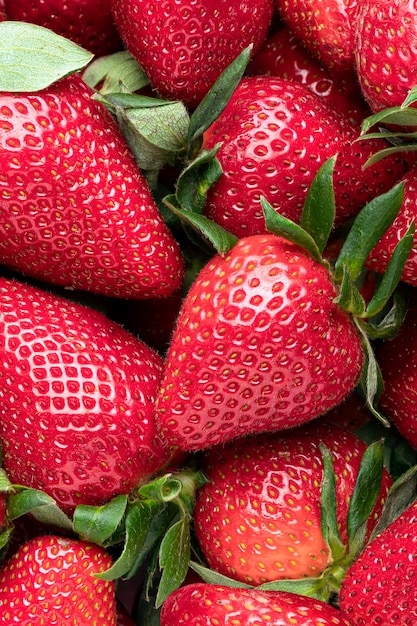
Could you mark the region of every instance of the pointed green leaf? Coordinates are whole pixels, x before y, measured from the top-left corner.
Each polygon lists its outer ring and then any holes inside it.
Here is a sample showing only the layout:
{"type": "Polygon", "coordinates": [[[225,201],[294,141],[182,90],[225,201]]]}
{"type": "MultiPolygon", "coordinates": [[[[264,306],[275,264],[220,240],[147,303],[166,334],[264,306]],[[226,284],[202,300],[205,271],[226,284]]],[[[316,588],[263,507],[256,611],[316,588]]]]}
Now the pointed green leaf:
{"type": "Polygon", "coordinates": [[[134,57],[128,51],[120,51],[113,54],[100,57],[89,64],[82,76],[83,80],[92,88],[97,88],[101,94],[126,92],[128,93],[137,91],[149,84],[149,79],[134,57]]]}
{"type": "Polygon", "coordinates": [[[320,251],[313,237],[300,226],[294,222],[277,213],[265,198],[261,196],[261,203],[265,219],[267,230],[275,235],[280,236],[300,246],[305,250],[310,253],[312,257],[322,264],[323,262],[320,251]]]}
{"type": "Polygon", "coordinates": [[[35,489],[23,488],[8,498],[8,515],[10,519],[15,519],[29,513],[40,522],[49,526],[61,528],[71,532],[73,531],[73,525],[71,521],[60,509],[53,498],[45,493],[35,489]]]}
{"type": "Polygon", "coordinates": [[[375,442],[368,446],[363,455],[351,500],[349,506],[347,521],[347,527],[349,539],[349,554],[353,556],[357,555],[363,548],[367,528],[367,524],[378,497],[382,482],[383,465],[384,455],[384,445],[382,440],[375,442]]]}
{"type": "Polygon", "coordinates": [[[29,23],[7,20],[0,23],[0,91],[11,92],[29,92],[42,90],[58,80],[85,67],[94,58],[92,54],[65,38],[46,28],[29,23]]]}
{"type": "Polygon", "coordinates": [[[13,486],[8,477],[4,469],[0,468],[0,493],[10,493],[15,491],[13,486]]]}
{"type": "Polygon", "coordinates": [[[0,533],[0,552],[7,546],[14,529],[13,527],[5,530],[0,533]]]}
{"type": "Polygon", "coordinates": [[[368,407],[375,417],[381,421],[386,427],[390,426],[389,422],[385,416],[378,411],[376,407],[383,389],[383,381],[380,369],[375,357],[373,350],[368,337],[363,332],[358,325],[362,335],[363,357],[363,363],[360,380],[360,386],[368,407]]]}
{"type": "MultiPolygon", "coordinates": [[[[367,160],[363,166],[364,169],[390,156],[397,154],[404,154],[409,153],[417,151],[417,143],[413,144],[400,144],[387,148],[378,151],[370,157],[367,160]]],[[[414,137],[409,137],[410,140],[414,137]]]]}
{"type": "Polygon", "coordinates": [[[226,106],[243,76],[250,59],[252,53],[253,45],[252,44],[241,52],[231,64],[224,70],[205,97],[197,107],[191,116],[187,142],[188,148],[188,158],[191,159],[200,146],[203,134],[209,127],[219,116],[226,106]]]}
{"type": "Polygon", "coordinates": [[[346,238],[335,265],[335,277],[337,282],[342,279],[344,267],[348,269],[349,275],[353,281],[359,277],[365,261],[377,243],[392,223],[400,210],[404,196],[404,183],[399,183],[387,192],[371,200],[357,216],[346,238]]]}
{"type": "Polygon", "coordinates": [[[335,214],[335,200],[333,184],[333,173],[336,160],[336,156],[327,160],[320,168],[313,180],[310,186],[304,206],[300,224],[301,227],[312,236],[321,254],[326,245],[334,224],[335,214]]]}
{"type": "Polygon", "coordinates": [[[257,587],[257,589],[267,591],[281,591],[293,593],[300,595],[318,599],[327,602],[328,598],[326,587],[322,578],[316,578],[288,579],[283,580],[279,580],[263,584],[257,587]]]}
{"type": "Polygon", "coordinates": [[[125,512],[128,500],[126,495],[120,495],[109,502],[101,506],[96,506],[80,505],[76,507],[73,518],[74,530],[83,540],[102,545],[115,532],[122,520],[125,512]]]}
{"type": "Polygon", "coordinates": [[[337,505],[336,482],[331,451],[323,444],[319,444],[320,451],[322,456],[323,466],[323,475],[321,489],[321,528],[323,537],[330,549],[333,561],[338,561],[345,555],[345,547],[341,541],[337,518],[337,505]]]}
{"type": "Polygon", "coordinates": [[[347,268],[343,267],[342,281],[339,290],[339,295],[333,300],[341,308],[359,317],[363,316],[365,309],[365,302],[360,292],[351,278],[351,277],[347,268]]]}
{"type": "Polygon", "coordinates": [[[190,561],[189,565],[204,581],[210,584],[216,584],[225,586],[230,587],[249,589],[253,588],[251,585],[241,582],[221,574],[202,565],[194,561],[190,561]]]}
{"type": "Polygon", "coordinates": [[[388,125],[387,124],[406,127],[407,126],[417,126],[417,109],[413,108],[406,108],[400,107],[393,107],[387,108],[366,118],[362,123],[360,132],[365,133],[372,127],[378,124],[388,125]]]}
{"type": "Polygon", "coordinates": [[[398,332],[405,318],[407,310],[407,295],[409,286],[401,283],[394,293],[392,298],[393,302],[391,307],[377,323],[370,322],[361,320],[357,320],[366,336],[371,340],[378,339],[393,338],[398,332]]]}
{"type": "Polygon", "coordinates": [[[201,214],[205,206],[207,197],[207,192],[220,177],[223,173],[221,165],[216,157],[220,144],[218,144],[213,150],[200,152],[196,159],[182,171],[177,181],[176,197],[180,205],[186,210],[201,214]]]}
{"type": "Polygon", "coordinates": [[[188,571],[191,554],[190,522],[188,516],[184,516],[169,529],[164,538],[160,547],[159,560],[160,566],[163,571],[158,590],[155,606],[160,607],[168,596],[182,583],[188,571]]]}

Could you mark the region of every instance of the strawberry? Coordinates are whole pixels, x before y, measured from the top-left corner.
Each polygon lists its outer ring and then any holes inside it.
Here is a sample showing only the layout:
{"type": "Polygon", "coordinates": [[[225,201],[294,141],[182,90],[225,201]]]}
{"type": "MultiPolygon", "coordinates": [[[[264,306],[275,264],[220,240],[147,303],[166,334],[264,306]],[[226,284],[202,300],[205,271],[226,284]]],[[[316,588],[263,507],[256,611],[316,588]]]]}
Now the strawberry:
{"type": "Polygon", "coordinates": [[[298,221],[310,185],[321,164],[328,158],[339,152],[334,174],[334,190],[336,198],[336,225],[343,223],[358,213],[371,198],[387,190],[404,174],[406,167],[404,161],[396,156],[361,171],[362,166],[376,149],[387,144],[372,141],[353,143],[360,133],[347,119],[329,109],[321,98],[317,96],[306,86],[278,77],[260,76],[243,79],[223,112],[204,134],[203,149],[211,150],[221,141],[217,157],[224,173],[208,192],[205,215],[238,237],[266,232],[259,197],[264,195],[278,212],[294,221],[298,221]]]}
{"type": "Polygon", "coordinates": [[[350,622],[335,608],[326,603],[292,593],[231,588],[226,586],[197,583],[179,589],[169,596],[162,607],[161,618],[161,626],[220,626],[252,624],[267,624],[271,626],[319,626],[351,626],[350,622]]]}
{"type": "MultiPolygon", "coordinates": [[[[350,503],[359,471],[360,462],[366,446],[358,437],[334,426],[319,421],[284,433],[267,434],[240,439],[213,448],[204,455],[202,468],[208,482],[197,491],[194,517],[196,536],[210,568],[235,580],[255,586],[280,579],[317,578],[330,569],[340,572],[348,544],[347,520],[350,503]],[[321,524],[321,491],[323,479],[323,462],[319,445],[324,444],[332,452],[334,471],[336,476],[337,522],[343,547],[342,558],[332,555],[331,549],[324,536],[321,524]]],[[[392,482],[385,469],[376,505],[368,521],[367,537],[380,517],[382,506],[392,482]]]]}
{"type": "Polygon", "coordinates": [[[326,66],[336,75],[343,73],[354,76],[354,54],[353,49],[358,7],[360,3],[356,0],[347,0],[343,2],[336,0],[327,0],[325,4],[317,0],[276,0],[276,6],[281,17],[307,48],[326,66]]]}
{"type": "Polygon", "coordinates": [[[74,74],[37,93],[0,93],[0,262],[26,275],[72,289],[80,289],[117,297],[132,298],[166,297],[181,285],[183,265],[178,246],[159,213],[148,187],[114,121],[103,105],[91,99],[93,92],[74,74]]]}
{"type": "Polygon", "coordinates": [[[417,64],[415,52],[417,36],[417,15],[413,4],[399,0],[394,0],[388,3],[384,0],[362,0],[358,5],[357,27],[354,48],[357,73],[363,93],[372,110],[377,111],[390,107],[402,104],[410,89],[415,86],[415,78],[417,70],[417,64]]]}
{"type": "Polygon", "coordinates": [[[157,436],[154,420],[154,403],[162,372],[162,359],[143,343],[98,312],[36,288],[12,280],[0,279],[0,355],[2,384],[0,390],[0,438],[2,443],[4,468],[11,482],[43,490],[55,499],[65,512],[72,512],[76,504],[101,504],[122,493],[126,493],[169,461],[169,454],[157,436]]]}
{"type": "Polygon", "coordinates": [[[323,98],[331,109],[344,113],[354,125],[360,125],[363,119],[368,115],[370,111],[364,100],[357,82],[333,76],[325,66],[304,47],[298,38],[284,23],[265,42],[257,54],[249,69],[250,75],[271,75],[293,80],[306,85],[317,95],[323,98]]]}
{"type": "Polygon", "coordinates": [[[255,0],[242,2],[235,0],[190,0],[179,2],[172,0],[156,3],[150,0],[112,0],[114,20],[127,49],[138,61],[148,75],[152,85],[163,97],[173,100],[178,99],[192,107],[200,102],[220,74],[243,49],[253,43],[253,54],[258,50],[265,37],[272,18],[274,6],[273,0],[255,0]]]}
{"type": "Polygon", "coordinates": [[[306,422],[330,409],[346,397],[356,384],[362,365],[361,341],[350,317],[334,303],[336,292],[327,269],[297,245],[275,235],[267,234],[242,238],[226,256],[216,255],[202,270],[184,300],[167,357],[163,379],[157,400],[157,417],[162,433],[169,443],[185,450],[204,448],[224,440],[249,433],[287,428],[306,422]]]}
{"type": "Polygon", "coordinates": [[[417,531],[417,502],[414,502],[394,521],[378,534],[359,556],[348,571],[341,587],[339,601],[342,613],[357,626],[363,625],[370,626],[394,624],[411,625],[416,624],[417,608],[417,597],[415,583],[415,569],[417,557],[416,545],[417,531]]]}
{"type": "Polygon", "coordinates": [[[5,0],[5,9],[9,19],[33,23],[52,30],[58,34],[67,38],[98,56],[109,54],[124,48],[113,20],[110,5],[110,0],[104,0],[98,8],[96,0],[70,0],[64,3],[57,0],[44,0],[40,2],[31,2],[27,0],[5,0]]]}
{"type": "Polygon", "coordinates": [[[96,576],[108,569],[113,564],[110,556],[101,548],[92,544],[77,540],[63,538],[51,535],[39,537],[22,546],[0,571],[0,603],[1,607],[0,624],[7,626],[18,623],[22,626],[30,626],[46,624],[61,626],[72,624],[82,625],[87,623],[93,626],[116,625],[116,615],[114,589],[114,582],[102,580],[96,576]]]}

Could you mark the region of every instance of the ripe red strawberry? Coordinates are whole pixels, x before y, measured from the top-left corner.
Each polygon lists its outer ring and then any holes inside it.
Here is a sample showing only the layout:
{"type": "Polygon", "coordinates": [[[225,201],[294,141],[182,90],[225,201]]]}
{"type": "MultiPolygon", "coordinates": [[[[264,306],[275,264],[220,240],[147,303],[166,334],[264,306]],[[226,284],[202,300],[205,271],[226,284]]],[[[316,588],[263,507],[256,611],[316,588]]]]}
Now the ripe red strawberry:
{"type": "Polygon", "coordinates": [[[249,433],[287,428],[306,422],[325,412],[340,402],[356,384],[362,364],[362,352],[359,336],[349,316],[334,303],[336,292],[327,269],[297,245],[274,235],[269,234],[242,238],[225,257],[218,254],[203,268],[184,301],[167,357],[164,375],[157,402],[159,425],[168,442],[185,450],[204,448],[218,442],[249,433]]]}
{"type": "Polygon", "coordinates": [[[357,81],[350,81],[332,75],[326,67],[304,47],[300,41],[286,25],[282,24],[265,42],[256,56],[249,69],[251,75],[267,75],[276,76],[296,81],[307,86],[317,95],[323,98],[331,109],[344,113],[353,124],[360,125],[365,117],[369,115],[370,111],[364,100],[357,81]]]}
{"type": "Polygon", "coordinates": [[[43,490],[53,497],[64,510],[70,513],[77,504],[101,504],[121,493],[127,493],[136,485],[151,475],[168,461],[169,455],[157,435],[154,420],[154,403],[162,372],[162,359],[143,343],[97,312],[35,288],[10,280],[0,279],[0,438],[2,443],[4,468],[11,482],[43,490]]]}
{"type": "Polygon", "coordinates": [[[151,0],[112,0],[114,19],[126,47],[138,61],[148,75],[152,85],[164,98],[181,100],[191,106],[198,104],[221,73],[243,49],[253,43],[253,54],[258,50],[266,35],[273,13],[273,0],[204,0],[184,0],[180,3],[175,0],[166,0],[156,3],[151,0]]]}
{"type": "Polygon", "coordinates": [[[312,51],[314,55],[336,75],[343,73],[354,75],[354,56],[353,47],[358,7],[360,3],[356,0],[347,0],[343,2],[336,0],[327,0],[325,4],[318,0],[276,0],[276,5],[281,17],[307,48],[312,51]]]}
{"type": "Polygon", "coordinates": [[[0,262],[26,275],[70,288],[92,291],[116,297],[134,298],[163,297],[169,295],[180,286],[182,278],[182,260],[176,243],[160,215],[148,187],[114,121],[103,105],[92,99],[93,91],[77,76],[70,76],[37,93],[0,93],[0,262]]]}
{"type": "MultiPolygon", "coordinates": [[[[332,554],[321,529],[321,492],[323,477],[323,464],[319,444],[324,444],[332,452],[334,469],[336,477],[337,519],[342,545],[348,546],[347,520],[349,507],[359,470],[360,462],[366,446],[357,436],[320,421],[307,426],[280,433],[243,438],[211,449],[203,457],[203,470],[209,481],[196,493],[195,524],[196,536],[210,568],[235,580],[255,586],[276,580],[310,577],[315,578],[333,566],[338,571],[341,566],[332,554]]],[[[385,470],[382,484],[376,507],[368,522],[368,538],[380,516],[383,503],[392,481],[385,470]]]]}
{"type": "Polygon", "coordinates": [[[69,39],[98,56],[109,54],[124,48],[113,20],[110,4],[110,0],[105,0],[98,6],[96,0],[68,0],[64,3],[58,0],[46,0],[34,2],[27,0],[5,0],[5,8],[9,19],[33,23],[47,28],[69,39]]]}
{"type": "Polygon", "coordinates": [[[385,0],[363,0],[359,3],[357,21],[357,27],[355,43],[355,57],[358,77],[364,95],[372,110],[377,111],[389,107],[401,105],[411,88],[415,86],[416,81],[417,63],[415,52],[417,37],[417,15],[413,3],[396,0],[389,2],[385,0]]]}
{"type": "Polygon", "coordinates": [[[413,626],[416,622],[417,612],[417,595],[415,581],[417,554],[416,544],[417,538],[417,502],[415,502],[369,544],[350,568],[342,584],[339,600],[342,613],[357,626],[364,626],[397,624],[413,626]]]}
{"type": "Polygon", "coordinates": [[[294,221],[298,222],[311,183],[321,164],[328,158],[338,153],[334,176],[334,186],[336,206],[336,224],[339,225],[358,213],[371,198],[389,189],[405,173],[405,164],[401,158],[395,157],[362,170],[364,163],[376,150],[387,144],[370,141],[353,143],[360,133],[347,119],[329,109],[323,101],[304,85],[278,77],[258,76],[243,79],[223,112],[204,134],[203,148],[209,150],[222,143],[217,155],[223,170],[222,176],[209,190],[205,212],[208,217],[239,237],[266,232],[259,196],[264,196],[278,212],[294,221]]]}
{"type": "Polygon", "coordinates": [[[162,607],[161,618],[161,626],[231,626],[267,624],[271,626],[319,626],[351,626],[350,622],[335,608],[326,603],[292,593],[231,588],[226,586],[197,583],[179,589],[169,596],[162,607]]]}
{"type": "Polygon", "coordinates": [[[2,608],[0,615],[0,624],[6,626],[18,623],[22,626],[30,626],[46,624],[61,626],[72,624],[98,626],[116,626],[114,582],[102,580],[95,575],[110,569],[112,562],[110,557],[101,547],[81,541],[52,536],[37,537],[19,549],[0,571],[0,604],[2,608]]]}

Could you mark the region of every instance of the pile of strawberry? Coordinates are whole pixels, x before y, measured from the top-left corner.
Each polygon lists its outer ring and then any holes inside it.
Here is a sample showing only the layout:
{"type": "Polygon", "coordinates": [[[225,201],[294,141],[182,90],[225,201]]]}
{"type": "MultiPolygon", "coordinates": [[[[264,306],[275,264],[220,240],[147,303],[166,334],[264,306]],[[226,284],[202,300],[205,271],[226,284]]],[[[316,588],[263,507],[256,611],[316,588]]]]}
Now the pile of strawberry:
{"type": "Polygon", "coordinates": [[[417,492],[417,241],[416,237],[417,12],[412,2],[365,0],[341,3],[336,0],[101,0],[0,1],[0,625],[92,625],[192,626],[417,624],[417,492]]]}

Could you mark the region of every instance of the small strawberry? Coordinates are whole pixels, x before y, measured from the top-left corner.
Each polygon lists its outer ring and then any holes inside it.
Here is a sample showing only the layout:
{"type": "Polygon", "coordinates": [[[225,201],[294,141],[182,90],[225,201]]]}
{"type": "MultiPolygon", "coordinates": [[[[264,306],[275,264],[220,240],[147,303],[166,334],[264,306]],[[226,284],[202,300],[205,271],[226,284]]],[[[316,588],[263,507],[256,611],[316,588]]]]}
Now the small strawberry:
{"type": "Polygon", "coordinates": [[[251,75],[271,75],[293,80],[306,85],[317,95],[323,98],[331,108],[344,113],[352,123],[359,125],[369,113],[369,109],[364,100],[359,86],[357,82],[333,76],[325,66],[308,50],[303,46],[299,38],[283,23],[265,42],[256,56],[249,69],[251,75]]]}
{"type": "Polygon", "coordinates": [[[112,561],[109,555],[100,547],[81,541],[63,538],[51,535],[37,538],[22,546],[0,571],[0,604],[2,608],[0,616],[0,624],[6,626],[18,623],[22,626],[32,626],[46,624],[61,626],[72,624],[98,626],[116,626],[116,618],[114,582],[102,580],[96,576],[111,567],[112,561]]]}
{"type": "MultiPolygon", "coordinates": [[[[197,491],[194,517],[196,536],[210,568],[237,581],[256,586],[264,583],[282,579],[317,578],[330,570],[341,571],[348,547],[348,512],[366,445],[356,436],[324,422],[319,422],[281,433],[243,438],[213,448],[203,456],[203,471],[209,481],[197,491]],[[340,555],[332,554],[331,547],[324,536],[321,521],[321,492],[323,480],[323,462],[319,446],[323,444],[331,451],[336,482],[337,523],[343,548],[340,555]]],[[[380,516],[383,504],[392,482],[385,469],[377,501],[369,518],[367,532],[368,538],[380,516]]]]}
{"type": "Polygon", "coordinates": [[[319,626],[351,626],[350,622],[335,608],[323,602],[291,593],[250,589],[239,589],[218,585],[199,583],[180,588],[169,596],[162,607],[161,618],[161,626],[224,626],[258,624],[267,624],[271,626],[319,626]]]}
{"type": "Polygon", "coordinates": [[[410,89],[415,86],[416,81],[417,63],[415,52],[417,37],[417,15],[413,3],[396,0],[389,2],[385,0],[362,0],[358,5],[357,27],[354,47],[357,73],[363,93],[372,110],[377,111],[390,107],[402,104],[410,89]]]}
{"type": "Polygon", "coordinates": [[[204,134],[203,148],[209,150],[221,143],[217,156],[224,173],[208,192],[205,214],[224,228],[239,237],[266,232],[259,197],[264,196],[278,212],[294,221],[298,222],[310,184],[321,165],[328,158],[338,153],[334,174],[334,190],[336,201],[336,225],[344,223],[357,213],[373,197],[388,190],[404,174],[406,167],[403,159],[396,156],[363,170],[362,166],[378,147],[386,147],[386,142],[354,142],[360,132],[347,119],[333,111],[305,85],[282,78],[270,76],[256,76],[243,79],[223,112],[204,134]]]}
{"type": "Polygon", "coordinates": [[[258,50],[265,37],[273,15],[273,0],[246,0],[242,1],[232,0],[184,0],[180,3],[175,0],[166,0],[156,3],[150,0],[111,0],[115,22],[127,49],[138,61],[148,75],[152,85],[163,97],[174,100],[178,99],[191,106],[198,104],[221,73],[243,49],[253,43],[253,54],[258,50]]]}
{"type": "Polygon", "coordinates": [[[96,0],[69,0],[63,3],[58,0],[47,0],[32,2],[25,0],[5,0],[5,9],[9,19],[33,23],[52,30],[58,34],[67,38],[98,56],[109,54],[124,48],[113,20],[110,4],[110,0],[104,0],[98,8],[96,0]]]}
{"type": "Polygon", "coordinates": [[[92,99],[93,92],[74,74],[37,93],[1,93],[0,101],[0,262],[26,275],[72,289],[80,289],[117,297],[132,298],[166,297],[180,286],[182,278],[182,260],[178,246],[160,215],[148,187],[114,121],[103,105],[92,99]]]}
{"type": "Polygon", "coordinates": [[[4,468],[11,482],[46,491],[68,513],[78,504],[101,504],[121,493],[126,493],[169,461],[169,454],[157,436],[154,421],[154,403],[162,372],[162,359],[143,343],[97,312],[17,281],[0,279],[0,438],[2,443],[4,468]]]}
{"type": "Polygon", "coordinates": [[[348,571],[341,587],[339,601],[342,613],[357,626],[365,626],[397,624],[413,626],[417,621],[417,596],[415,582],[415,576],[417,556],[417,502],[413,503],[393,522],[384,529],[364,550],[348,571]]]}

